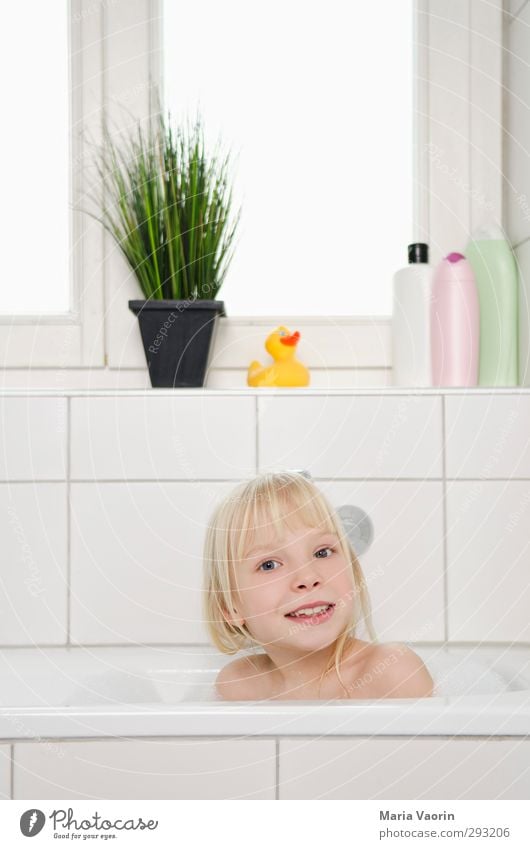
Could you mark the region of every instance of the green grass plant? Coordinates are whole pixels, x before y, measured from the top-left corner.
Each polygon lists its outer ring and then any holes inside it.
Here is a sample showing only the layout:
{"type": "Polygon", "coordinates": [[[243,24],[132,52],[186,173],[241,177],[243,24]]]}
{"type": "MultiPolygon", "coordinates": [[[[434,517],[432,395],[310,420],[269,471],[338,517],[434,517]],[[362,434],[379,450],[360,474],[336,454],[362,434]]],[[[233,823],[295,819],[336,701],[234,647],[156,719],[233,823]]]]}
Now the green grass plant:
{"type": "Polygon", "coordinates": [[[220,156],[219,145],[211,156],[205,150],[204,131],[201,119],[172,129],[170,114],[166,121],[161,113],[145,127],[139,124],[125,142],[115,142],[107,129],[98,167],[103,189],[102,215],[99,219],[115,239],[137,278],[146,299],[215,299],[224,280],[233,255],[234,241],[241,210],[234,214],[232,191],[229,180],[230,155],[220,156]]]}

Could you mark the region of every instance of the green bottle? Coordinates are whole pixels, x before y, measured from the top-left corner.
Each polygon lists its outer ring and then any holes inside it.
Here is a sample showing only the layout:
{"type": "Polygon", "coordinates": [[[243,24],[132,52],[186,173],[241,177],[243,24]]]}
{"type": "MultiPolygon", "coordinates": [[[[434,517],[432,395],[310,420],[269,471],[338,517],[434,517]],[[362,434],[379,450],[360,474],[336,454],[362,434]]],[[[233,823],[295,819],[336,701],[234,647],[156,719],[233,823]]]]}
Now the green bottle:
{"type": "Polygon", "coordinates": [[[473,269],[479,297],[480,324],[479,377],[479,386],[518,386],[518,276],[514,255],[499,226],[493,223],[476,231],[468,243],[465,254],[473,269]]]}

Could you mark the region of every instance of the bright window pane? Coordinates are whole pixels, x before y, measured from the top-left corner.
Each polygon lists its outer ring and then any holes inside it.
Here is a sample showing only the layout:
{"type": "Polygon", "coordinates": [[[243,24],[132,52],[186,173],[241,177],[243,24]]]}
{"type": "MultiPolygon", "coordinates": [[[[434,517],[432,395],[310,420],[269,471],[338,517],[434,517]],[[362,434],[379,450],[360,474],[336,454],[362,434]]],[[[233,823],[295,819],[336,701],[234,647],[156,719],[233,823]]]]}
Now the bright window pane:
{"type": "Polygon", "coordinates": [[[165,98],[176,119],[194,115],[199,104],[211,142],[221,133],[224,143],[237,153],[236,195],[244,210],[234,259],[220,294],[230,315],[383,315],[391,313],[391,282],[394,271],[406,263],[406,245],[412,240],[413,50],[413,0],[360,3],[269,0],[259,6],[246,0],[202,0],[192,3],[164,0],[165,98]]]}
{"type": "Polygon", "coordinates": [[[3,4],[0,32],[0,87],[3,117],[0,149],[3,166],[1,228],[2,268],[0,281],[0,314],[63,313],[69,310],[69,204],[68,3],[24,0],[3,4]]]}

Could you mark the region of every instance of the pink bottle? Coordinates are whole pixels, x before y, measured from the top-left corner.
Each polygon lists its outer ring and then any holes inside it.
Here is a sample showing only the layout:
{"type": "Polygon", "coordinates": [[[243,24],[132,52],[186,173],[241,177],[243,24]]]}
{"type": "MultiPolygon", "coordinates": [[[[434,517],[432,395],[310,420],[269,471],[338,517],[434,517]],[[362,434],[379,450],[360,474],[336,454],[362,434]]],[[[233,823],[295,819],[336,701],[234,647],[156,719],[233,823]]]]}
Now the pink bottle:
{"type": "Polygon", "coordinates": [[[432,379],[434,386],[476,386],[478,382],[479,348],[479,305],[477,289],[472,267],[461,253],[454,252],[445,257],[435,269],[433,280],[431,310],[431,345],[432,379]]]}

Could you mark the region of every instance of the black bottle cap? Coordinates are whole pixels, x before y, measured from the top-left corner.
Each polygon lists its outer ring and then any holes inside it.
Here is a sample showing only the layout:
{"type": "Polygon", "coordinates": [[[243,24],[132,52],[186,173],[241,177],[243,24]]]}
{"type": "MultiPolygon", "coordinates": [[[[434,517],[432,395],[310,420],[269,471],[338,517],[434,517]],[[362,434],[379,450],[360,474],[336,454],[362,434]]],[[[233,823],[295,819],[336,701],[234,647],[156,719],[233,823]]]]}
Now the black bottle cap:
{"type": "Polygon", "coordinates": [[[409,245],[408,246],[408,263],[428,263],[428,244],[424,243],[414,243],[409,245]]]}

